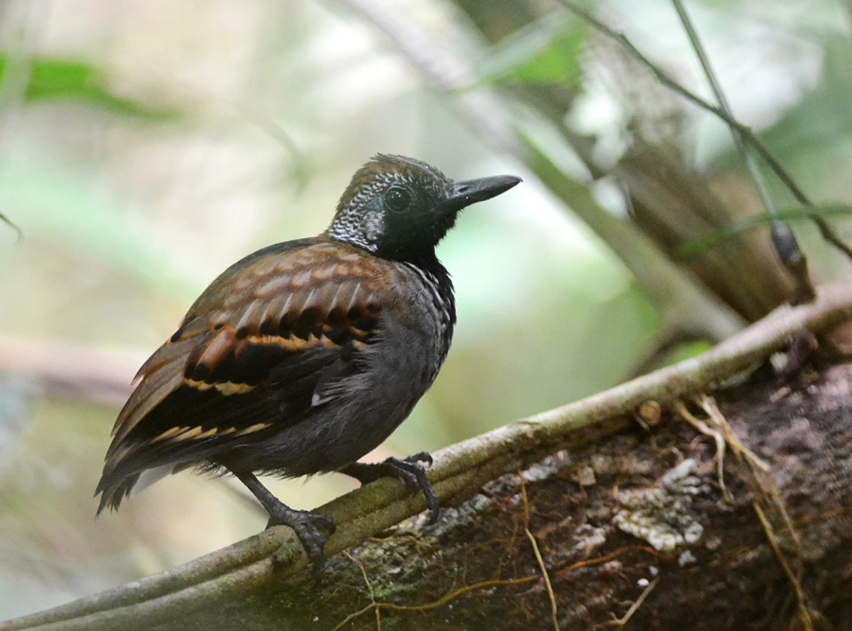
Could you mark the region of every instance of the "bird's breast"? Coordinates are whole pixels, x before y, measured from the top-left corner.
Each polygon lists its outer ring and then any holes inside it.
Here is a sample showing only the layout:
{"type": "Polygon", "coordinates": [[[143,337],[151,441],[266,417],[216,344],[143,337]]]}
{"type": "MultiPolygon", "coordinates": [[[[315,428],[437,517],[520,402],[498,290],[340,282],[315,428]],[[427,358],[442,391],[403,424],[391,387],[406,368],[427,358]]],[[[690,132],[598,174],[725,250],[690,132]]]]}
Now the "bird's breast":
{"type": "Polygon", "coordinates": [[[398,309],[391,310],[392,316],[406,326],[421,333],[422,341],[418,346],[406,349],[411,353],[420,353],[426,366],[428,385],[432,384],[449,350],[456,320],[455,303],[452,285],[446,272],[442,267],[436,272],[411,264],[403,263],[398,265],[396,273],[392,277],[401,289],[398,305],[398,309]]]}

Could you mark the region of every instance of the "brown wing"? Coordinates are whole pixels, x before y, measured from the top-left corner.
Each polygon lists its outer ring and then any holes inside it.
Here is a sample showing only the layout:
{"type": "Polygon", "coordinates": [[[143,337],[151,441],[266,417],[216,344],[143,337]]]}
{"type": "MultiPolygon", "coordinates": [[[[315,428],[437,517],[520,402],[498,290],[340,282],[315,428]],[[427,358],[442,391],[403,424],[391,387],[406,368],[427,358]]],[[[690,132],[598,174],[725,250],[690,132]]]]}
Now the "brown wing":
{"type": "Polygon", "coordinates": [[[107,504],[116,507],[132,487],[142,470],[161,466],[202,461],[238,443],[261,439],[265,433],[302,419],[310,410],[334,397],[334,382],[358,370],[358,356],[374,337],[381,310],[379,297],[382,260],[369,258],[354,248],[315,239],[280,244],[254,254],[229,268],[197,300],[172,338],[156,351],[137,373],[138,385],[118,417],[98,492],[102,492],[101,509],[107,504]]]}

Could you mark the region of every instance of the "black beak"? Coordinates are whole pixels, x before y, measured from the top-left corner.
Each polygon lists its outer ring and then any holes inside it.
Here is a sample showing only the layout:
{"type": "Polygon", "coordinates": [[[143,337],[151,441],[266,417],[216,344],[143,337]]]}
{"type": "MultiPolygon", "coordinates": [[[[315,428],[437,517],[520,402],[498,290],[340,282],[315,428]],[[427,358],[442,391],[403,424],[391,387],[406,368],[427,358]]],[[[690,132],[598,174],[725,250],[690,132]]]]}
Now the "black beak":
{"type": "Polygon", "coordinates": [[[458,211],[472,204],[490,199],[503,193],[520,183],[522,179],[515,176],[502,175],[470,180],[454,183],[451,191],[441,206],[448,211],[458,211]]]}

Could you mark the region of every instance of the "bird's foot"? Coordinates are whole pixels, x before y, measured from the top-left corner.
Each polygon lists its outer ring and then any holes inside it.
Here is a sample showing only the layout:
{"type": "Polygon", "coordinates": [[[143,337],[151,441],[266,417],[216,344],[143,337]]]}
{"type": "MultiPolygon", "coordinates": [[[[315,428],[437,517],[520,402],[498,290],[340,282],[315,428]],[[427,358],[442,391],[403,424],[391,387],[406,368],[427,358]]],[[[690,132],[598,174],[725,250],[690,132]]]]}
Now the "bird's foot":
{"type": "Polygon", "coordinates": [[[440,508],[439,497],[428,479],[423,462],[430,466],[434,460],[428,452],[422,451],[403,459],[391,457],[380,463],[371,464],[361,463],[355,463],[344,468],[341,472],[357,479],[363,484],[367,484],[383,477],[393,477],[401,480],[413,494],[422,491],[426,501],[427,509],[430,514],[429,523],[435,523],[440,515],[440,508]]]}
{"type": "Polygon", "coordinates": [[[329,535],[333,534],[336,528],[334,520],[329,517],[308,512],[292,509],[276,498],[269,490],[264,487],[253,473],[239,470],[232,470],[234,474],[252,493],[266,510],[270,517],[267,525],[267,529],[277,525],[286,525],[292,529],[304,548],[312,564],[315,576],[319,578],[324,562],[324,548],[327,538],[318,528],[322,528],[328,531],[329,535]]]}
{"type": "Polygon", "coordinates": [[[293,509],[280,502],[266,507],[270,517],[266,527],[268,529],[274,526],[283,525],[290,527],[295,533],[305,550],[311,562],[314,574],[318,576],[322,570],[325,559],[324,554],[324,547],[328,537],[320,532],[320,528],[327,531],[329,536],[335,532],[336,524],[331,517],[293,509]]]}

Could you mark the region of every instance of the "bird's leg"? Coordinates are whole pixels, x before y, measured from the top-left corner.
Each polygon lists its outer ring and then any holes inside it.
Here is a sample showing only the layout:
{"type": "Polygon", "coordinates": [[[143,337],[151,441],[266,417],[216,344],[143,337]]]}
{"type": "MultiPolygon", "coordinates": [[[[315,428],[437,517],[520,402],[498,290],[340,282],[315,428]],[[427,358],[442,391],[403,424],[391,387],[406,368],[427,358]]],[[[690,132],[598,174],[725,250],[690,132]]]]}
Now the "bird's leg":
{"type": "Polygon", "coordinates": [[[292,509],[279,500],[250,472],[241,472],[233,471],[234,475],[250,490],[270,516],[266,529],[278,525],[286,525],[293,530],[302,544],[314,568],[314,572],[318,574],[321,570],[325,559],[323,551],[327,538],[318,530],[318,526],[333,534],[336,528],[334,520],[329,517],[308,512],[292,509]]]}
{"type": "Polygon", "coordinates": [[[432,464],[433,460],[429,453],[423,451],[403,459],[391,457],[380,463],[370,464],[355,462],[339,471],[358,480],[364,485],[383,477],[394,477],[401,480],[414,494],[422,490],[426,500],[427,508],[430,514],[429,522],[434,523],[438,520],[440,513],[439,497],[427,477],[425,467],[420,463],[432,464]]]}

